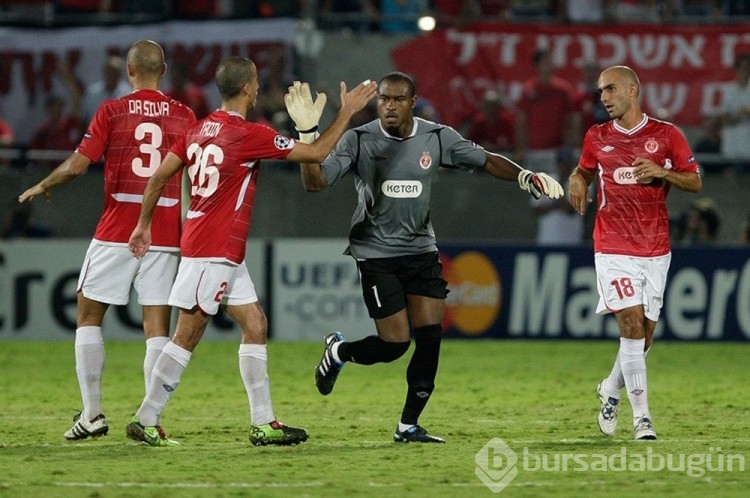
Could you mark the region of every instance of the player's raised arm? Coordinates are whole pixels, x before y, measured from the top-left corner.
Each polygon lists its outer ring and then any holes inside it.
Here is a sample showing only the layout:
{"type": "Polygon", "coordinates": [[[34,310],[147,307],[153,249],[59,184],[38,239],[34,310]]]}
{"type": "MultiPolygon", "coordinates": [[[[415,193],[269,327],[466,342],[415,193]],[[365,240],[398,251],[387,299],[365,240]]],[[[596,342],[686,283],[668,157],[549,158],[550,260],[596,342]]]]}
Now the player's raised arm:
{"type": "Polygon", "coordinates": [[[325,102],[319,103],[323,96],[319,95],[316,101],[312,100],[309,87],[306,83],[295,82],[285,97],[285,102],[290,116],[294,121],[297,129],[300,133],[300,139],[287,157],[291,161],[300,162],[304,187],[309,191],[317,191],[327,187],[327,182],[320,169],[320,164],[328,155],[346,130],[353,115],[363,109],[376,94],[377,84],[368,79],[347,93],[345,82],[340,82],[340,91],[341,107],[332,124],[321,134],[317,137],[317,127],[325,102]]]}
{"type": "Polygon", "coordinates": [[[151,243],[151,224],[155,207],[168,180],[172,176],[182,168],[183,164],[182,160],[170,151],[149,180],[147,184],[144,192],[140,215],[137,226],[134,229],[129,240],[128,245],[130,250],[136,258],[142,258],[146,253],[151,243]]]}

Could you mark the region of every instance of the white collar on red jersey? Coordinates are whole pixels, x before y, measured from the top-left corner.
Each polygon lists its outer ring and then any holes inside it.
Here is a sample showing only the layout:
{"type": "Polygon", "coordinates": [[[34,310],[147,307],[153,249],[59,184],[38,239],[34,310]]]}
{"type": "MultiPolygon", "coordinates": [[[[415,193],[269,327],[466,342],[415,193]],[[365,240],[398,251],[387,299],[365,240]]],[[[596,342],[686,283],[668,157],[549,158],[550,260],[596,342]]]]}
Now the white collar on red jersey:
{"type": "Polygon", "coordinates": [[[618,131],[625,134],[633,134],[637,132],[645,126],[649,119],[649,118],[644,112],[642,119],[637,125],[630,129],[627,129],[622,126],[618,125],[617,120],[612,121],[614,129],[618,131]]]}

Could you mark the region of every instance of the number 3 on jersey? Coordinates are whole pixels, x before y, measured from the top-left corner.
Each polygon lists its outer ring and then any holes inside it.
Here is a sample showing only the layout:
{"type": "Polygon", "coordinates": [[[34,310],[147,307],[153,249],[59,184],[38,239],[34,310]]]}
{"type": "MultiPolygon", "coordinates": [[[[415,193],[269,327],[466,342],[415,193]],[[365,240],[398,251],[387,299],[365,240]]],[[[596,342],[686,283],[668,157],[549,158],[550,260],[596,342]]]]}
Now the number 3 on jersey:
{"type": "Polygon", "coordinates": [[[144,161],[140,156],[133,159],[131,164],[133,173],[140,177],[150,178],[159,166],[162,158],[159,148],[162,144],[163,140],[163,134],[161,129],[157,124],[146,122],[138,125],[134,131],[134,138],[140,142],[139,151],[143,154],[148,155],[148,164],[144,166],[144,161]]]}
{"type": "Polygon", "coordinates": [[[188,167],[188,172],[191,182],[191,196],[198,195],[202,197],[210,197],[217,189],[219,181],[219,170],[215,165],[222,164],[224,157],[223,150],[214,144],[209,144],[204,149],[195,143],[191,143],[187,150],[188,159],[192,161],[192,165],[188,167]]]}

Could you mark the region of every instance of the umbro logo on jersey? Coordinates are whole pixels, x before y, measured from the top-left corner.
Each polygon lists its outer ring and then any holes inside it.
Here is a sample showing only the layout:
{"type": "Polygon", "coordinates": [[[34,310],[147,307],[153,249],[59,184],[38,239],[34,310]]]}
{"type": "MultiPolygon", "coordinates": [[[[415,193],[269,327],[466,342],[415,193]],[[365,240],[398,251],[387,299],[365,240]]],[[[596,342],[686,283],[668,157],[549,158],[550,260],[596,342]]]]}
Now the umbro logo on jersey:
{"type": "Polygon", "coordinates": [[[601,151],[606,152],[604,153],[610,152],[615,149],[613,148],[615,147],[608,145],[602,148],[601,147],[601,151]]]}

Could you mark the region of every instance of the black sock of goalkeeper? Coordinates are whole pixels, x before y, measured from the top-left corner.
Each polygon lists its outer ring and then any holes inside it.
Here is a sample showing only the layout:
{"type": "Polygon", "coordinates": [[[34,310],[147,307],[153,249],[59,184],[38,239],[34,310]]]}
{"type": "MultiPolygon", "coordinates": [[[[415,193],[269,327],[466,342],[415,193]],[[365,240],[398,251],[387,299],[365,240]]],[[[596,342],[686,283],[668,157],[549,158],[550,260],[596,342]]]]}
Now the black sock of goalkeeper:
{"type": "Polygon", "coordinates": [[[387,342],[383,340],[378,336],[372,335],[357,341],[341,343],[337,352],[339,359],[365,365],[370,365],[378,363],[387,363],[395,360],[401,357],[409,349],[410,341],[402,342],[387,342]]]}
{"type": "Polygon", "coordinates": [[[406,375],[408,387],[405,405],[402,413],[401,422],[405,424],[416,424],[434,389],[434,383],[437,371],[442,334],[442,325],[431,325],[414,328],[415,349],[407,369],[406,375]]]}

